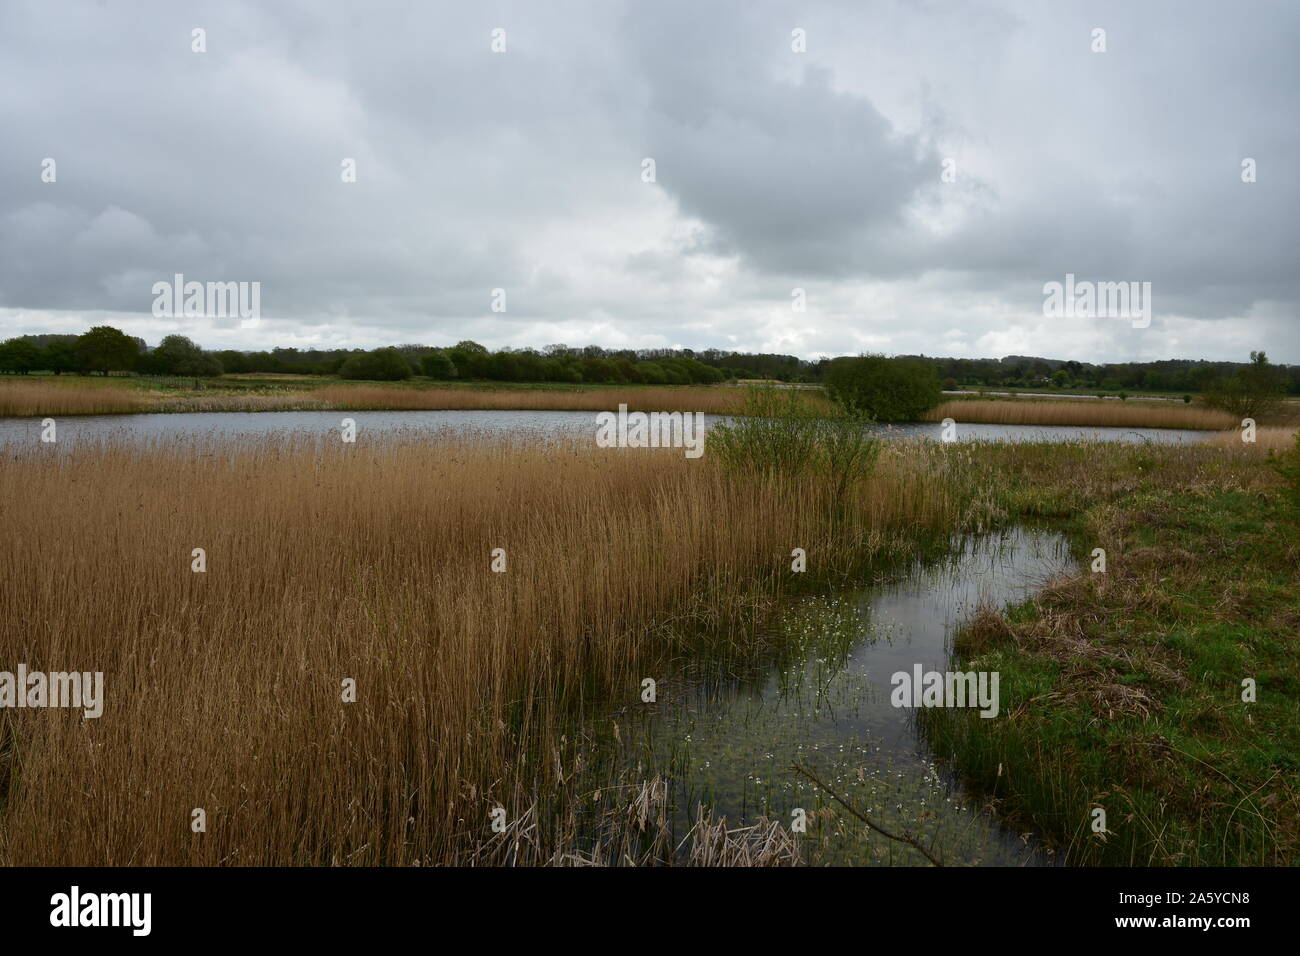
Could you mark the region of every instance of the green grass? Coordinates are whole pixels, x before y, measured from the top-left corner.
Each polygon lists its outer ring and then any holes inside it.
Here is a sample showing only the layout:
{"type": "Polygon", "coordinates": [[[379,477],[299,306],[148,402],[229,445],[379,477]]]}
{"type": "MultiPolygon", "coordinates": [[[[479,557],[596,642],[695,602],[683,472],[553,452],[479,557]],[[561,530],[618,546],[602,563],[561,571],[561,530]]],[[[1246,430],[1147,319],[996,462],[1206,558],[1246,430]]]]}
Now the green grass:
{"type": "Polygon", "coordinates": [[[1300,848],[1300,641],[1300,512],[1261,458],[1202,449],[1095,449],[1084,462],[1057,445],[1057,460],[1033,468],[1033,449],[990,450],[990,467],[1014,478],[1003,504],[1010,519],[1035,514],[1066,516],[1084,571],[995,620],[984,615],[958,635],[964,668],[1000,672],[1003,717],[985,721],[954,710],[926,711],[922,725],[934,747],[1015,822],[1038,829],[1058,844],[1071,864],[1264,865],[1293,863],[1300,848]],[[1107,549],[1107,572],[1090,572],[1092,547],[1107,549]],[[1257,702],[1241,701],[1244,678],[1257,681],[1257,702]],[[1093,808],[1106,810],[1106,833],[1093,833],[1093,808]],[[1077,480],[1063,477],[1071,466],[1084,472],[1077,480]]]}

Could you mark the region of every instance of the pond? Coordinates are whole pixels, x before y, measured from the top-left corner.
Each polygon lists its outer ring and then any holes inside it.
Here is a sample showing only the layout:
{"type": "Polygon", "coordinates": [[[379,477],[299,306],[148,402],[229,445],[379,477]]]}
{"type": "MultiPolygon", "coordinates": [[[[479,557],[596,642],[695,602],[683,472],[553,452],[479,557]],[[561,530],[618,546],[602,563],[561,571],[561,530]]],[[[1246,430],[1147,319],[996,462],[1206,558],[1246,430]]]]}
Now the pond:
{"type": "MultiPolygon", "coordinates": [[[[182,435],[234,438],[273,434],[338,435],[344,417],[356,421],[358,442],[370,435],[412,431],[469,430],[480,432],[526,434],[543,437],[596,435],[596,412],[584,411],[451,410],[447,411],[351,411],[225,412],[75,416],[56,417],[59,445],[84,439],[118,436],[130,439],[154,439],[182,435]]],[[[1134,442],[1147,441],[1168,444],[1200,441],[1215,433],[1180,429],[982,424],[958,424],[957,441],[1054,441],[1087,440],[1134,442]]],[[[41,441],[41,418],[0,418],[0,445],[41,441]]],[[[941,426],[931,422],[878,427],[886,437],[928,437],[938,440],[941,426]]],[[[708,426],[727,419],[723,416],[705,415],[708,426]]]]}
{"type": "Polygon", "coordinates": [[[789,825],[796,807],[823,825],[810,824],[802,846],[807,863],[845,865],[927,865],[914,848],[875,835],[790,767],[798,762],[877,823],[894,834],[909,830],[948,865],[1051,865],[1054,857],[1032,835],[1009,832],[938,763],[919,732],[914,709],[893,704],[894,674],[949,670],[954,630],[980,607],[1002,608],[1029,598],[1053,577],[1077,569],[1064,536],[1052,530],[1020,528],[953,540],[951,553],[941,560],[917,563],[900,575],[860,590],[795,599],[775,625],[795,649],[756,674],[723,680],[682,670],[660,676],[656,703],[631,705],[612,718],[622,725],[625,759],[636,762],[638,773],[663,775],[669,782],[674,830],[685,832],[701,802],[735,826],[750,825],[763,816],[789,825]]]}

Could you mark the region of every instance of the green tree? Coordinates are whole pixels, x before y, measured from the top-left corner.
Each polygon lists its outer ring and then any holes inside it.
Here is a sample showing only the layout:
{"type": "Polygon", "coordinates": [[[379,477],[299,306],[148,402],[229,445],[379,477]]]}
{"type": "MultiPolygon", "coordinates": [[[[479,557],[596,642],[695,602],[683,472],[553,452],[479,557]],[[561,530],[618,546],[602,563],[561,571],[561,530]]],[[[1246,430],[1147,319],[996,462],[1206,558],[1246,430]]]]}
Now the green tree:
{"type": "Polygon", "coordinates": [[[201,347],[186,337],[179,335],[170,335],[165,337],[157,348],[140,359],[140,366],[156,374],[166,374],[191,377],[208,377],[222,374],[222,365],[216,357],[203,351],[201,347]]]}
{"type": "Polygon", "coordinates": [[[44,367],[56,375],[77,370],[77,363],[75,339],[61,338],[49,340],[45,348],[44,367]]]}
{"type": "Polygon", "coordinates": [[[112,371],[130,371],[134,369],[139,353],[137,341],[112,326],[96,326],[77,338],[75,347],[78,369],[84,373],[100,372],[105,375],[112,371]]]}
{"type": "Polygon", "coordinates": [[[1204,394],[1204,399],[1210,406],[1222,409],[1240,419],[1248,418],[1261,420],[1278,409],[1287,389],[1286,375],[1269,363],[1264,351],[1251,351],[1250,364],[1228,376],[1221,377],[1210,383],[1204,394]]]}
{"type": "Polygon", "coordinates": [[[40,368],[42,363],[42,351],[30,340],[23,338],[13,338],[0,345],[0,372],[22,374],[27,374],[31,371],[40,368]]]}
{"type": "Polygon", "coordinates": [[[914,421],[943,399],[937,372],[933,363],[920,360],[879,356],[833,359],[826,373],[826,386],[829,396],[847,411],[882,422],[914,421]]]}
{"type": "Polygon", "coordinates": [[[440,350],[436,350],[425,355],[421,360],[421,371],[430,378],[443,380],[454,378],[456,373],[455,367],[447,354],[440,350]]]}
{"type": "Polygon", "coordinates": [[[463,340],[447,351],[448,356],[455,367],[459,378],[487,378],[491,371],[492,357],[484,346],[470,340],[463,340]]]}
{"type": "Polygon", "coordinates": [[[406,359],[398,349],[389,347],[354,355],[345,360],[339,371],[341,377],[347,379],[382,381],[392,381],[409,379],[413,373],[406,359]]]}

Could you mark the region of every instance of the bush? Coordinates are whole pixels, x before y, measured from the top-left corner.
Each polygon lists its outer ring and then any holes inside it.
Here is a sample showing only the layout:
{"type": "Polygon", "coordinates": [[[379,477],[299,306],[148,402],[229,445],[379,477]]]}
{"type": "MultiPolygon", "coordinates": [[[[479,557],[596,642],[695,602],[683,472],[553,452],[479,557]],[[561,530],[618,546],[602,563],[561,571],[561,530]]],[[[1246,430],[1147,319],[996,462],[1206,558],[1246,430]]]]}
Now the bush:
{"type": "Polygon", "coordinates": [[[856,357],[831,360],[826,375],[826,386],[829,396],[847,412],[881,422],[915,421],[942,400],[938,376],[933,365],[918,360],[877,356],[856,357]]]}
{"type": "Polygon", "coordinates": [[[798,390],[750,385],[746,393],[742,416],[711,428],[708,437],[708,447],[727,467],[747,474],[766,471],[795,475],[806,472],[821,472],[832,480],[835,490],[835,500],[839,501],[858,479],[869,474],[880,451],[880,439],[869,432],[870,419],[851,410],[841,410],[828,416],[809,403],[798,390]]]}
{"type": "Polygon", "coordinates": [[[1251,352],[1251,363],[1228,377],[1211,382],[1205,391],[1204,400],[1208,405],[1228,412],[1238,419],[1262,419],[1278,409],[1286,392],[1286,380],[1284,375],[1277,367],[1270,364],[1264,352],[1251,352]]]}
{"type": "Polygon", "coordinates": [[[390,347],[377,349],[370,352],[354,355],[345,360],[339,371],[340,377],[347,379],[356,379],[378,381],[392,381],[409,379],[412,374],[411,369],[405,358],[398,349],[390,347]]]}

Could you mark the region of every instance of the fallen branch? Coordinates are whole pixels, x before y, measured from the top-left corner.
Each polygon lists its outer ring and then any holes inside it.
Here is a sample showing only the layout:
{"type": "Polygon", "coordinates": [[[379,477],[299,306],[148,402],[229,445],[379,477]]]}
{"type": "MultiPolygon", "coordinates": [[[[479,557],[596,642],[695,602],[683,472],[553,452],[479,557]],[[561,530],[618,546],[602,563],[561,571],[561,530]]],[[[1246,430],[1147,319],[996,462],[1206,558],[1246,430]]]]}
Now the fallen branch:
{"type": "Polygon", "coordinates": [[[944,866],[942,862],[928,851],[916,838],[906,831],[901,836],[889,832],[876,824],[865,815],[842,798],[810,771],[795,763],[792,769],[810,780],[822,789],[849,812],[872,830],[887,838],[913,847],[935,866],[944,866]]]}

